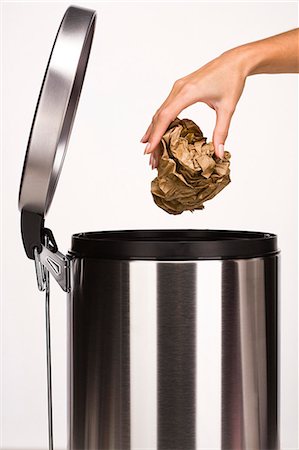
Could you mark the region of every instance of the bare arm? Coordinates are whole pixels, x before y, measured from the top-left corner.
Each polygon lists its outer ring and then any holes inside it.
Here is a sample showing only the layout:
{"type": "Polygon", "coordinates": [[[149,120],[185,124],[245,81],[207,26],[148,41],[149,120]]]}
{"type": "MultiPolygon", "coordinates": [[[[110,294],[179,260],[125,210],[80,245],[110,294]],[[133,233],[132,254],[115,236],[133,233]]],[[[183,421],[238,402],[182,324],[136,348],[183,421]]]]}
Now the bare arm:
{"type": "Polygon", "coordinates": [[[141,142],[146,143],[145,153],[151,153],[151,163],[153,168],[157,167],[159,158],[158,144],[172,120],[185,108],[197,102],[203,102],[216,111],[216,123],[213,135],[213,141],[216,153],[219,157],[223,156],[225,141],[227,137],[231,119],[244,88],[246,78],[251,75],[265,73],[271,74],[280,73],[299,73],[299,28],[284,33],[237,47],[227,51],[194,72],[176,81],[173,86],[171,92],[155,114],[141,142]]]}
{"type": "Polygon", "coordinates": [[[247,75],[266,73],[270,74],[281,73],[299,73],[299,29],[296,29],[277,35],[242,46],[240,48],[244,47],[247,48],[249,62],[247,75]]]}

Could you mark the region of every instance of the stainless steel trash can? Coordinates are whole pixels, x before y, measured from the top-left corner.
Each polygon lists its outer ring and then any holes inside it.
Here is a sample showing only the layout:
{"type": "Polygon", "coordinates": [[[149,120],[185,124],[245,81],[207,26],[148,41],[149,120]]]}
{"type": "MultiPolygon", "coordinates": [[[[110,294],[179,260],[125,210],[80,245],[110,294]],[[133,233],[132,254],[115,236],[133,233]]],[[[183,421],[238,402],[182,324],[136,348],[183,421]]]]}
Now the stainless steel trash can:
{"type": "Polygon", "coordinates": [[[44,219],[54,195],[83,82],[95,25],[95,11],[72,7],[67,10],[58,32],[46,71],[32,127],[23,170],[19,201],[23,242],[27,256],[35,261],[39,290],[46,290],[46,311],[49,418],[49,447],[53,449],[52,430],[49,300],[49,272],[68,295],[68,450],[191,450],[216,449],[239,450],[278,450],[278,332],[279,254],[276,235],[272,233],[224,230],[142,230],[93,232],[73,235],[71,250],[65,255],[59,252],[52,232],[45,227],[44,219]]]}
{"type": "Polygon", "coordinates": [[[265,233],[207,230],[139,230],[112,232],[86,233],[74,235],[72,241],[72,290],[68,304],[70,372],[70,397],[69,408],[71,449],[151,449],[155,450],[244,449],[278,449],[277,418],[277,344],[278,256],[276,235],[265,233]]]}

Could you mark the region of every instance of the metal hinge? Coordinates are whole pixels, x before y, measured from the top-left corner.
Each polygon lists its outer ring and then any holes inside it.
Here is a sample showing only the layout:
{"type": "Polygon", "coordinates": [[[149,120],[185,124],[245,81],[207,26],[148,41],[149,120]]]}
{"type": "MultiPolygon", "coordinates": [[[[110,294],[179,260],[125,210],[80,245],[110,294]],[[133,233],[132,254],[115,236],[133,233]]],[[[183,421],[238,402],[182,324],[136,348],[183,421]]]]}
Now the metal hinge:
{"type": "Polygon", "coordinates": [[[70,292],[70,259],[57,250],[58,251],[53,252],[48,248],[42,245],[42,250],[39,254],[37,248],[34,249],[34,256],[36,272],[38,286],[39,290],[44,291],[46,287],[46,279],[44,267],[48,270],[58,283],[65,292],[70,292]]]}

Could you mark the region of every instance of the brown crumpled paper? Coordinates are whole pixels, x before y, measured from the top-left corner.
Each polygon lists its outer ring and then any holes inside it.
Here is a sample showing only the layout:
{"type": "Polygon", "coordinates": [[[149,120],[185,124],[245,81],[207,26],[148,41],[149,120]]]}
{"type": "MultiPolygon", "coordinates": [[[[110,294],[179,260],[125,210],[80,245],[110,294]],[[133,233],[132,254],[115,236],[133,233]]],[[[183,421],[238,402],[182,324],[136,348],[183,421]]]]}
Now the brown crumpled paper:
{"type": "Polygon", "coordinates": [[[221,191],[230,181],[230,152],[224,151],[224,158],[220,159],[215,155],[213,143],[206,143],[206,139],[198,126],[192,121],[188,119],[182,119],[176,118],[169,126],[161,141],[161,157],[158,168],[158,176],[151,182],[151,190],[155,203],[170,214],[179,214],[187,210],[192,211],[205,208],[203,203],[211,199],[221,191]]]}

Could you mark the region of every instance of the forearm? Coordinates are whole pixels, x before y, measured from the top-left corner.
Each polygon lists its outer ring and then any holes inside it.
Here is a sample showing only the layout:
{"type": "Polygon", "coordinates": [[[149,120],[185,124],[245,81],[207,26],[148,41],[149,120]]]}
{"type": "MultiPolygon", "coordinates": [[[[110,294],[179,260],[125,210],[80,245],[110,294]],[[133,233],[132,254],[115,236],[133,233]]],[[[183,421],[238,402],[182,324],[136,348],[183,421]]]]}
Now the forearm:
{"type": "Polygon", "coordinates": [[[151,153],[151,159],[152,167],[157,167],[160,156],[159,144],[162,137],[171,122],[183,109],[197,102],[204,102],[216,111],[216,124],[213,135],[213,142],[217,156],[222,159],[224,152],[224,145],[227,137],[231,119],[243,90],[247,76],[262,73],[299,73],[299,28],[275,36],[240,46],[227,51],[190,74],[176,81],[169,95],[154,115],[153,119],[141,141],[146,144],[145,153],[151,153]]]}
{"type": "Polygon", "coordinates": [[[245,76],[257,74],[294,73],[299,73],[299,29],[295,29],[287,32],[264,39],[243,45],[230,50],[239,61],[240,65],[245,76]]]}

